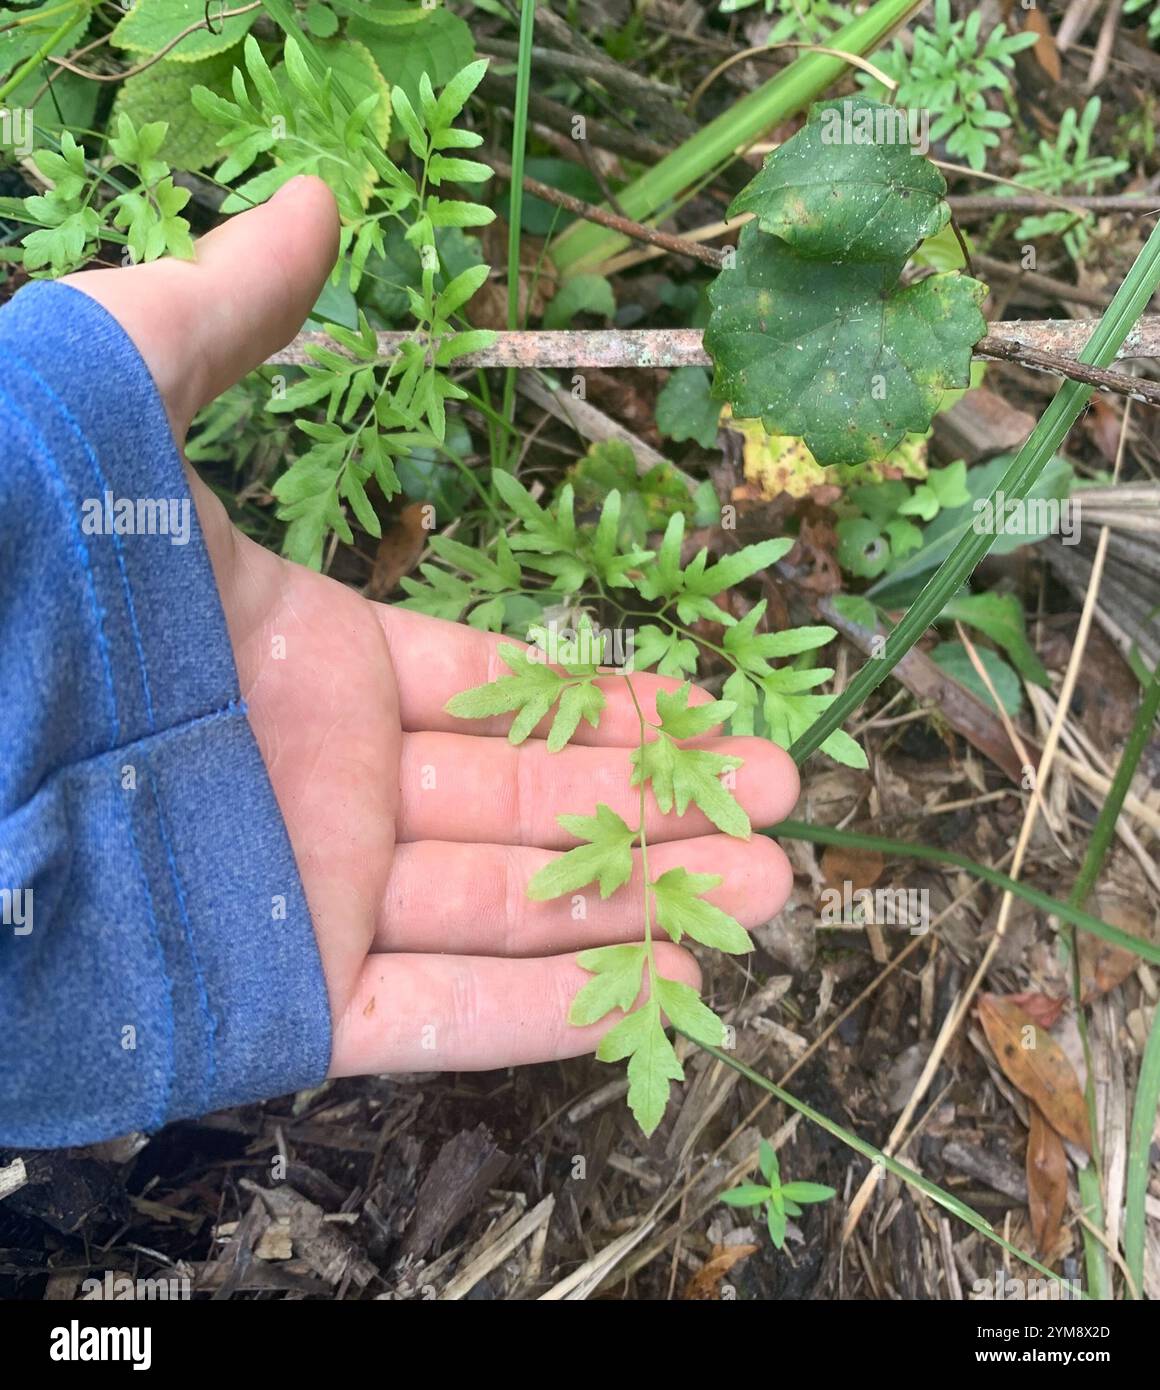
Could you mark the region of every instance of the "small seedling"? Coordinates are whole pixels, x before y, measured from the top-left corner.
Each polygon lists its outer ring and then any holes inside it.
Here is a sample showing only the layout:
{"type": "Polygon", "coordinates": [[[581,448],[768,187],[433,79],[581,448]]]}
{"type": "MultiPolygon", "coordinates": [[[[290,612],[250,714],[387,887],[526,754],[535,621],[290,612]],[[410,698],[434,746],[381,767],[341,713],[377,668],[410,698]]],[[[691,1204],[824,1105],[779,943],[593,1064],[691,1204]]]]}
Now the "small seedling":
{"type": "MultiPolygon", "coordinates": [[[[999,131],[1012,126],[1010,114],[992,108],[987,99],[987,92],[1009,93],[1015,54],[1037,43],[1038,35],[1033,31],[1012,34],[1002,23],[994,26],[984,40],[982,34],[983,12],[977,8],[964,19],[953,18],[949,0],[936,0],[932,27],[916,26],[910,55],[897,38],[890,53],[876,56],[876,64],[899,84],[894,97],[901,106],[930,111],[933,119],[930,134],[931,142],[945,141],[948,155],[953,159],[966,159],[973,169],[983,170],[989,150],[999,146],[999,131]]],[[[876,85],[871,78],[859,77],[865,85],[876,85]]]]}
{"type": "MultiPolygon", "coordinates": [[[[1127,160],[1091,154],[1091,146],[1101,109],[1101,100],[1093,95],[1080,113],[1070,107],[1063,115],[1054,145],[1046,139],[1040,140],[1036,152],[1023,155],[1019,176],[1020,184],[1058,197],[1073,194],[1091,195],[1100,191],[1102,185],[1124,173],[1131,167],[1127,160]]],[[[1082,259],[1094,220],[1091,213],[1066,209],[1023,218],[1016,229],[1016,236],[1027,242],[1045,235],[1060,235],[1068,254],[1077,262],[1082,259]]],[[[1016,191],[1005,187],[1000,192],[1006,194],[1016,191]]]]}
{"type": "Polygon", "coordinates": [[[720,1200],[729,1206],[738,1207],[765,1206],[768,1229],[773,1245],[779,1250],[783,1248],[787,1230],[787,1218],[802,1215],[802,1205],[823,1202],[836,1196],[836,1190],[826,1185],[810,1182],[793,1182],[782,1184],[777,1154],[768,1140],[762,1140],[759,1150],[759,1167],[767,1185],[745,1184],[722,1193],[720,1200]]]}
{"type": "MultiPolygon", "coordinates": [[[[814,42],[824,43],[849,22],[852,16],[848,7],[829,0],[765,0],[764,6],[766,14],[778,16],[768,34],[767,43],[774,44],[793,39],[806,38],[814,42]]],[[[724,14],[736,13],[757,4],[759,0],[721,0],[720,12],[724,14]]]]}
{"type": "MultiPolygon", "coordinates": [[[[625,887],[633,875],[634,849],[638,849],[644,874],[644,943],[605,946],[580,952],[576,961],[593,977],[575,997],[568,1018],[574,1026],[592,1025],[618,1009],[624,1013],[602,1040],[596,1054],[605,1063],[628,1059],[628,1104],[646,1136],[656,1129],[667,1105],[671,1081],[684,1079],[683,1068],[665,1031],[662,1015],[695,1041],[718,1047],[726,1036],[723,1024],[692,987],[662,975],[654,947],[656,926],[678,945],[684,938],[730,953],[746,953],[754,944],[740,924],[704,897],[722,881],[718,875],[694,874],[679,866],[650,879],[646,830],[646,784],[662,812],[684,815],[693,802],[721,832],[748,840],[751,830],[748,817],[720,777],[741,766],[741,760],[680,743],[702,735],[735,712],[734,702],[718,701],[690,706],[691,682],[672,693],[657,693],[658,724],[646,720],[628,676],[622,674],[638,716],[640,737],[624,771],[639,792],[637,826],[631,826],[606,804],[598,802],[593,816],[560,815],[559,824],[582,844],[553,860],[532,878],[526,892],[535,901],[548,901],[597,883],[602,900],[625,887]]],[[[512,645],[500,646],[500,656],[512,674],[453,697],[446,709],[460,718],[481,718],[517,711],[508,737],[517,745],[555,708],[546,748],[556,753],[566,745],[582,719],[595,728],[606,705],[599,665],[559,654],[560,673],[543,661],[550,634],[542,629],[529,634],[538,645],[526,652],[512,645]]],[[[600,635],[584,622],[580,645],[599,654],[600,635]]],[[[615,509],[619,500],[614,492],[609,500],[615,509]]]]}

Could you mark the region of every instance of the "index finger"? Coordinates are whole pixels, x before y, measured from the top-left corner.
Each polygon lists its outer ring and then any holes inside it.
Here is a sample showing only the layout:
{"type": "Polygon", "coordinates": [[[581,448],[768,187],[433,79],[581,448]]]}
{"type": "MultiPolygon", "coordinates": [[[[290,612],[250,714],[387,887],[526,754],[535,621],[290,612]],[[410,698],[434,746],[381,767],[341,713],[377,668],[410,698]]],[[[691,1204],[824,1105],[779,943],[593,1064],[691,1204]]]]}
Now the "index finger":
{"type": "MultiPolygon", "coordinates": [[[[456,718],[443,709],[452,696],[511,674],[498,655],[502,644],[528,648],[525,642],[379,602],[373,605],[389,649],[397,681],[403,730],[465,733],[480,736],[505,736],[513,720],[511,714],[475,720],[456,718]]],[[[636,747],[640,737],[638,714],[624,680],[611,674],[597,682],[608,700],[596,730],[582,721],[571,741],[586,746],[636,747]]],[[[656,701],[658,692],[672,693],[684,682],[645,672],[632,675],[632,685],[646,719],[659,723],[656,701]]],[[[693,684],[688,704],[701,705],[714,699],[708,692],[693,684]]],[[[536,728],[533,737],[544,739],[551,724],[551,715],[536,728]]],[[[708,735],[720,732],[720,726],[713,726],[708,735]]]]}

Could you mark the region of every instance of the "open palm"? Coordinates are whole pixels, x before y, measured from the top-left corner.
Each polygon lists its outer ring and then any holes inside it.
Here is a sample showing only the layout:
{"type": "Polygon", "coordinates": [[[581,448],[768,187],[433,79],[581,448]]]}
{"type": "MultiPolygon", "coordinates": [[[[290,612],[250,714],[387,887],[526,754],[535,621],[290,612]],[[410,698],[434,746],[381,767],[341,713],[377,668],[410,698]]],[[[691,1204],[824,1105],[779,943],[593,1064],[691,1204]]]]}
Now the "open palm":
{"type": "MultiPolygon", "coordinates": [[[[506,720],[463,722],[443,712],[451,695],[500,675],[497,637],[367,600],[337,582],[283,560],[238,533],[209,489],[191,478],[250,717],[297,858],[327,981],[334,1028],[331,1074],[491,1068],[571,1056],[591,1050],[616,1016],[587,1029],[567,1025],[568,1004],[587,977],[574,960],[576,950],[643,936],[640,865],[633,883],[603,902],[593,893],[578,914],[570,898],[533,904],[523,891],[533,873],[572,842],[555,822],[561,812],[588,814],[602,801],[634,823],[639,793],[629,788],[629,752],[640,736],[637,717],[621,680],[606,682],[608,705],[597,731],[586,729],[562,752],[549,754],[541,736],[516,749],[504,739],[506,720]]],[[[70,283],[102,303],[132,336],[160,390],[179,443],[197,409],[293,337],[333,263],[337,230],[333,202],[321,182],[295,180],[272,202],[224,224],[199,243],[197,263],[164,262],[70,277],[70,283]]],[[[748,928],[767,920],[786,900],[791,872],[779,848],[760,835],[745,843],[719,834],[698,812],[666,817],[652,804],[647,825],[652,874],[677,866],[725,876],[713,899],[748,928]]],[[[756,825],[770,825],[788,814],[797,796],[797,775],[787,755],[762,739],[716,738],[705,742],[744,759],[735,793],[756,825]]],[[[663,943],[663,973],[697,984],[697,964],[685,951],[663,943]]],[[[632,679],[646,716],[654,717],[656,692],[676,683],[644,674],[632,679]]]]}

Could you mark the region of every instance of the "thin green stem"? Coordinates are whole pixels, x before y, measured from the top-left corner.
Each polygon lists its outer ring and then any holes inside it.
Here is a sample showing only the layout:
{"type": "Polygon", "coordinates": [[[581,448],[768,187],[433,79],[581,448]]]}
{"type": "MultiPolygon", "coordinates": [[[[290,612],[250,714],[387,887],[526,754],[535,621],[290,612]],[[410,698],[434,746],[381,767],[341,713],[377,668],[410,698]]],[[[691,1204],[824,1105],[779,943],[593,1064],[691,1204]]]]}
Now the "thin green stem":
{"type": "Polygon", "coordinates": [[[467,392],[466,398],[485,418],[490,426],[505,433],[514,439],[520,437],[517,428],[509,421],[503,418],[491,403],[491,393],[484,373],[481,369],[477,375],[481,389],[479,394],[467,392]]]}
{"type": "MultiPolygon", "coordinates": [[[[508,299],[507,320],[509,330],[513,331],[519,328],[520,257],[521,243],[523,187],[536,0],[521,0],[516,85],[513,112],[508,240],[508,299]]],[[[514,413],[516,370],[511,368],[505,372],[502,411],[504,420],[511,420],[514,413]]],[[[507,445],[503,442],[502,451],[505,467],[508,459],[507,445]]]]}
{"type": "MultiPolygon", "coordinates": [[[[1136,1290],[1142,1290],[1145,1207],[1151,1138],[1160,1092],[1160,1009],[1156,1012],[1138,1079],[1129,1146],[1124,1233],[1125,1259],[1136,1290]]],[[[1117,821],[1160,708],[1160,666],[1146,688],[1110,788],[1099,815],[1069,899],[1069,905],[1082,908],[1095,885],[1114,836],[1117,821]]],[[[1081,1199],[1091,1210],[1091,1221],[1103,1230],[1105,1222],[1103,1203],[1093,1067],[1082,1008],[1082,983],[1078,952],[1072,932],[1071,951],[1073,993],[1087,1062],[1087,1098],[1093,1147],[1091,1165],[1079,1174],[1081,1199]]],[[[1089,1284],[1098,1296],[1111,1297],[1110,1276],[1104,1249],[1094,1239],[1086,1241],[1089,1284]]],[[[1128,949],[1139,950],[1139,942],[1128,949]]]]}
{"type": "Polygon", "coordinates": [[[1071,904],[1060,901],[999,871],[952,850],[788,820],[763,832],[775,838],[797,839],[825,845],[837,845],[895,856],[956,865],[998,888],[1016,895],[1043,911],[1126,950],[1132,951],[1154,964],[1160,965],[1160,946],[1138,939],[1071,904]]]}
{"type": "MultiPolygon", "coordinates": [[[[650,996],[655,995],[656,970],[649,889],[650,879],[648,864],[648,849],[646,827],[646,778],[642,774],[640,778],[638,837],[641,855],[644,886],[643,899],[646,950],[649,976],[650,996]]],[[[643,761],[646,742],[646,730],[648,726],[631,680],[628,676],[623,676],[638,718],[640,756],[643,761]]]]}
{"type": "Polygon", "coordinates": [[[493,498],[480,482],[475,471],[461,458],[458,452],[442,443],[437,446],[439,453],[451,461],[478,495],[485,509],[490,513],[500,530],[504,528],[504,518],[496,506],[493,498]]]}
{"type": "MultiPolygon", "coordinates": [[[[1114,833],[1115,824],[1156,713],[1154,693],[1160,690],[1155,679],[1144,697],[1107,798],[1098,817],[1085,857],[1068,901],[1079,908],[1084,906],[1095,884],[1114,833]]],[[[1106,1213],[1103,1200],[1103,1170],[1093,1056],[1083,1001],[1083,982],[1076,933],[1072,927],[1069,934],[1071,981],[1076,1020],[1086,1066],[1085,1099],[1092,1145],[1090,1163],[1077,1173],[1082,1210],[1096,1229],[1106,1230],[1106,1213]]],[[[1083,1227],[1083,1240],[1089,1288],[1097,1299],[1112,1298],[1112,1277],[1107,1251],[1090,1229],[1083,1227]]],[[[1125,1220],[1125,1246],[1129,1225],[1125,1220]]]]}
{"type": "Polygon", "coordinates": [[[501,425],[514,433],[514,427],[500,417],[492,403],[491,391],[486,372],[482,369],[477,369],[475,374],[479,387],[478,395],[469,394],[468,399],[479,408],[485,417],[488,439],[488,457],[493,468],[501,465],[500,451],[503,447],[501,425]]]}
{"type": "Polygon", "coordinates": [[[1075,906],[1082,906],[1094,887],[1115,834],[1116,824],[1143,752],[1152,734],[1154,722],[1160,709],[1160,668],[1158,668],[1145,690],[1117,769],[1101,809],[1069,900],[1075,906]]]}
{"type": "Polygon", "coordinates": [[[38,23],[67,11],[74,11],[78,6],[79,0],[63,0],[60,4],[42,7],[28,14],[12,17],[0,26],[0,34],[10,30],[38,23]]]}
{"type": "Polygon", "coordinates": [[[79,10],[86,7],[81,4],[74,5],[69,15],[62,23],[40,46],[36,52],[28,57],[0,86],[0,103],[16,89],[28,74],[53,51],[55,47],[76,24],[79,10]]]}
{"type": "MultiPolygon", "coordinates": [[[[1102,1182],[1098,1151],[1097,1133],[1093,1119],[1089,1126],[1092,1143],[1092,1151],[1089,1163],[1077,1171],[1077,1179],[1081,1212],[1096,1230],[1104,1231],[1106,1225],[1102,1194],[1102,1182]]],[[[1087,1226],[1082,1226],[1085,1266],[1091,1296],[1098,1301],[1109,1301],[1112,1297],[1111,1277],[1105,1247],[1087,1226]]],[[[1089,1086],[1085,1097],[1090,1119],[1094,1111],[1094,1092],[1089,1068],[1089,1086]]],[[[1090,1058],[1085,1029],[1081,1023],[1085,1054],[1090,1058]]]]}
{"type": "Polygon", "coordinates": [[[1126,1189],[1126,1213],[1124,1233],[1124,1251],[1128,1272],[1135,1290],[1129,1289],[1130,1296],[1141,1294],[1144,1288],[1145,1206],[1149,1174],[1152,1137],[1157,1111],[1160,1106],[1160,1005],[1156,1009],[1140,1069],[1130,1131],[1126,1189]]]}

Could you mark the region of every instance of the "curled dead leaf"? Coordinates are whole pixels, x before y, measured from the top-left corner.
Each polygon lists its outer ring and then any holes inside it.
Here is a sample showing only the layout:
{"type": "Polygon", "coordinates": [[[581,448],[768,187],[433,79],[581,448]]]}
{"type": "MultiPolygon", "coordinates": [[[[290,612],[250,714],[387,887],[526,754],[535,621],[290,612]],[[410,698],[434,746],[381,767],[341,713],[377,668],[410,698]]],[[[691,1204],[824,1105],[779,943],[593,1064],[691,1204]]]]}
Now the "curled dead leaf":
{"type": "Polygon", "coordinates": [[[1054,1039],[1036,1023],[1024,1009],[1007,997],[984,993],[979,997],[978,1012],[985,1034],[1000,1067],[1012,1084],[1039,1107],[1048,1122],[1061,1137],[1074,1143],[1087,1154],[1091,1149],[1086,1103],[1074,1068],[1054,1039]]]}
{"type": "Polygon", "coordinates": [[[1024,32],[1037,33],[1037,41],[1032,50],[1038,63],[1052,81],[1059,82],[1062,77],[1061,59],[1048,18],[1043,12],[1037,9],[1030,9],[1026,15],[1024,22],[1024,32]]]}
{"type": "Polygon", "coordinates": [[[715,1246],[710,1257],[687,1284],[682,1295],[682,1300],[701,1301],[721,1300],[721,1283],[733,1266],[756,1252],[759,1246],[753,1244],[739,1244],[730,1246],[715,1246]]]}
{"type": "Polygon", "coordinates": [[[1066,1208],[1068,1180],[1067,1158],[1062,1139],[1033,1102],[1030,1106],[1030,1128],[1026,1157],[1026,1169],[1029,1198],[1029,1210],[1036,1247],[1041,1256],[1050,1259],[1060,1237],[1064,1212],[1066,1208]]]}

